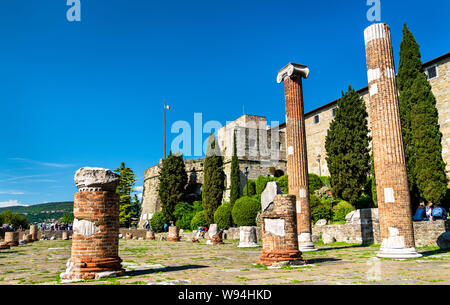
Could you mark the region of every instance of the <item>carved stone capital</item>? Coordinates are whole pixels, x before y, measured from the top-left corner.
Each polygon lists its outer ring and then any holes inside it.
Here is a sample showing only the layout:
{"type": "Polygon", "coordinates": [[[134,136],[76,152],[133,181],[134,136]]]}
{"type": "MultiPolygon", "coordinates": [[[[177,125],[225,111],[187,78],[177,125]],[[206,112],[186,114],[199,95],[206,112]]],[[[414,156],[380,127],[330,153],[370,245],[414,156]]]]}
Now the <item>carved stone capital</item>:
{"type": "Polygon", "coordinates": [[[286,77],[292,77],[296,76],[299,77],[308,78],[310,71],[308,67],[307,66],[294,63],[289,63],[289,64],[279,71],[278,75],[277,76],[277,82],[280,83],[284,81],[286,77]]]}
{"type": "Polygon", "coordinates": [[[85,167],[78,170],[75,175],[74,180],[77,187],[80,191],[115,191],[119,182],[119,175],[108,169],[88,167],[85,167]]]}

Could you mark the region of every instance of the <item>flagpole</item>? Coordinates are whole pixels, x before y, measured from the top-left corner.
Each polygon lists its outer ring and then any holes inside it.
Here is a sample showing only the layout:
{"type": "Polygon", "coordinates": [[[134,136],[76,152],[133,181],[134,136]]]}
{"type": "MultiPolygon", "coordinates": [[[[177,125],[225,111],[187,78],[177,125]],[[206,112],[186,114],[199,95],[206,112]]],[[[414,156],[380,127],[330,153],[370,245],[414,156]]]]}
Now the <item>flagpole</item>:
{"type": "Polygon", "coordinates": [[[166,102],[164,99],[164,159],[166,159],[166,102]]]}

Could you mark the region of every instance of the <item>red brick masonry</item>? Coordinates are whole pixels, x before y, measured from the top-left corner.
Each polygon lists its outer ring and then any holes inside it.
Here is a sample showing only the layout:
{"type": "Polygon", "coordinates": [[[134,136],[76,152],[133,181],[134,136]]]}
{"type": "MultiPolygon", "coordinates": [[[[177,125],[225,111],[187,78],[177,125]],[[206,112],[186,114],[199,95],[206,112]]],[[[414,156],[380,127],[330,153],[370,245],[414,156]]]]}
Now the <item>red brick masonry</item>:
{"type": "Polygon", "coordinates": [[[258,263],[268,266],[271,266],[275,263],[282,263],[300,265],[305,263],[302,258],[302,254],[298,249],[298,243],[296,217],[295,204],[295,195],[278,195],[274,200],[274,207],[273,211],[262,213],[262,232],[263,248],[261,257],[258,263]],[[271,228],[265,225],[271,221],[269,220],[274,220],[283,225],[277,229],[271,228]]]}
{"type": "Polygon", "coordinates": [[[70,278],[83,279],[94,279],[97,273],[109,271],[116,271],[118,275],[124,275],[124,270],[121,265],[122,261],[118,254],[119,216],[119,204],[120,196],[114,192],[106,191],[94,191],[92,192],[80,192],[75,194],[74,203],[74,217],[79,221],[85,220],[94,224],[98,231],[90,235],[85,236],[75,230],[72,239],[72,249],[71,258],[69,263],[73,264],[70,274],[70,278]]]}

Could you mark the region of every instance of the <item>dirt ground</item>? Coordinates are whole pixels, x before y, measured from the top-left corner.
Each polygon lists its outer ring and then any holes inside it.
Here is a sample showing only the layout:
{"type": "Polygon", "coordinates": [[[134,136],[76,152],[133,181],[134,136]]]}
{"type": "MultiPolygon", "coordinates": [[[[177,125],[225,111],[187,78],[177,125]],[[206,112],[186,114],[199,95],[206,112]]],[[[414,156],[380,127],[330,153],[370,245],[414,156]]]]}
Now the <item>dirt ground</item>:
{"type": "MultiPolygon", "coordinates": [[[[450,284],[450,253],[430,247],[418,249],[423,255],[421,259],[399,261],[374,258],[379,247],[373,246],[369,247],[339,243],[328,245],[317,245],[320,251],[304,253],[303,257],[307,260],[307,265],[301,268],[269,269],[254,263],[259,259],[261,248],[243,249],[237,248],[238,241],[225,241],[224,245],[206,245],[204,239],[198,244],[186,241],[177,242],[133,240],[120,240],[120,256],[123,260],[123,265],[126,270],[125,276],[117,278],[77,282],[70,284],[89,285],[104,285],[127,284],[137,285],[186,284],[256,285],[345,284],[366,284],[370,285],[385,284],[405,285],[412,284],[450,284]]],[[[71,241],[55,240],[57,241],[41,241],[5,250],[0,250],[0,285],[17,284],[64,285],[58,275],[65,270],[66,263],[70,256],[71,241]]]]}

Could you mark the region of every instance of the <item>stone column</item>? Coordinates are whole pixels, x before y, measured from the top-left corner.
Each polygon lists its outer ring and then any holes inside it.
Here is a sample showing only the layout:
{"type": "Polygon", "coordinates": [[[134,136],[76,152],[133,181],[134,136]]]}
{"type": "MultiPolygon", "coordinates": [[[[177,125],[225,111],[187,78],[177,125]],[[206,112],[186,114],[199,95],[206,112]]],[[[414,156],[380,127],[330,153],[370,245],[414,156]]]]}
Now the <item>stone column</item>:
{"type": "Polygon", "coordinates": [[[368,73],[370,104],[369,110],[371,118],[373,145],[374,164],[377,188],[380,230],[380,236],[383,241],[378,257],[397,258],[411,258],[420,257],[415,248],[415,244],[406,167],[399,110],[398,93],[396,83],[396,77],[390,31],[389,25],[381,23],[370,25],[364,32],[368,73]]]}
{"type": "Polygon", "coordinates": [[[67,231],[62,231],[62,240],[69,240],[69,236],[67,231]]]}
{"type": "Polygon", "coordinates": [[[30,233],[32,236],[32,241],[37,241],[39,240],[38,235],[38,227],[35,225],[30,225],[30,233]]]}
{"type": "Polygon", "coordinates": [[[5,237],[4,242],[6,245],[13,246],[18,246],[19,244],[19,232],[5,232],[5,237]]]}
{"type": "Polygon", "coordinates": [[[217,224],[211,224],[207,233],[207,239],[206,244],[212,245],[213,244],[212,240],[213,236],[214,236],[219,232],[217,224]]]}
{"type": "Polygon", "coordinates": [[[263,248],[261,257],[258,263],[268,266],[275,267],[281,267],[287,265],[301,265],[305,264],[302,258],[302,254],[298,249],[297,227],[295,203],[297,198],[293,195],[277,195],[274,200],[273,207],[262,213],[262,232],[263,248]]]}
{"type": "Polygon", "coordinates": [[[176,242],[180,241],[179,231],[178,227],[174,226],[170,226],[168,232],[168,241],[176,242]]]}
{"type": "Polygon", "coordinates": [[[257,243],[257,239],[256,228],[251,226],[241,226],[240,229],[240,242],[238,246],[240,248],[247,248],[260,247],[257,243]]]}
{"type": "Polygon", "coordinates": [[[300,251],[304,252],[316,250],[312,241],[312,234],[310,210],[308,170],[306,138],[302,84],[302,78],[307,78],[309,74],[309,70],[306,66],[293,63],[291,63],[279,71],[277,78],[278,84],[284,81],[285,93],[286,122],[287,162],[289,181],[289,193],[296,196],[297,229],[299,246],[300,251]]]}
{"type": "Polygon", "coordinates": [[[119,256],[118,242],[119,230],[119,204],[120,198],[116,191],[119,180],[119,176],[110,170],[99,168],[92,168],[86,167],[78,170],[75,175],[75,183],[79,191],[74,197],[74,216],[71,257],[68,262],[66,272],[61,274],[61,278],[70,280],[91,279],[102,277],[112,277],[125,274],[121,264],[122,261],[119,256]]]}

